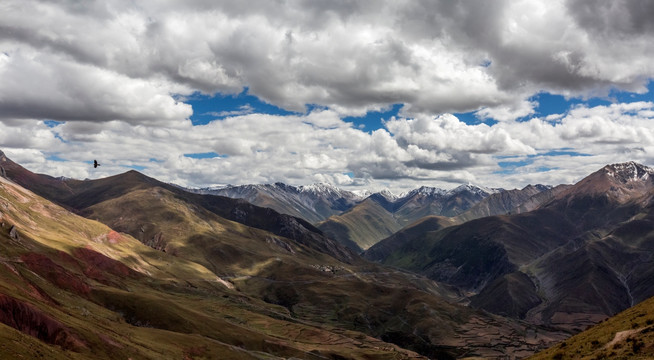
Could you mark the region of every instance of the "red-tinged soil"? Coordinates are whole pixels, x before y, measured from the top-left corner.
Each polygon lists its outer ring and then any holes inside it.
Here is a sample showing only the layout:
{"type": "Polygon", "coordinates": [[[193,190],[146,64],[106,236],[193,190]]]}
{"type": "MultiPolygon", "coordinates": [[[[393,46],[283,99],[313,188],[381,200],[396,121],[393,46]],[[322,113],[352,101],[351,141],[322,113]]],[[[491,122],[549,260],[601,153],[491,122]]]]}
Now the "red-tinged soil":
{"type": "Polygon", "coordinates": [[[0,322],[12,327],[24,333],[37,338],[47,343],[61,346],[64,350],[78,350],[87,346],[64,325],[38,309],[32,305],[0,293],[0,322]]]}
{"type": "Polygon", "coordinates": [[[21,260],[25,263],[30,270],[41,276],[60,288],[84,296],[88,296],[90,293],[90,286],[77,276],[51,260],[51,259],[44,255],[35,253],[28,253],[21,256],[21,260]]]}
{"type": "Polygon", "coordinates": [[[85,248],[78,248],[73,251],[73,255],[84,263],[83,271],[85,275],[98,281],[106,280],[106,273],[123,278],[127,277],[134,278],[138,277],[139,274],[119,261],[113,259],[91,249],[85,248]]]}
{"type": "Polygon", "coordinates": [[[28,283],[25,288],[22,289],[25,293],[29,295],[32,299],[36,299],[44,302],[51,305],[59,305],[59,303],[40,288],[34,284],[28,283]]]}
{"type": "Polygon", "coordinates": [[[113,244],[117,244],[123,241],[122,236],[117,232],[113,230],[107,234],[107,239],[109,243],[113,244]]]}

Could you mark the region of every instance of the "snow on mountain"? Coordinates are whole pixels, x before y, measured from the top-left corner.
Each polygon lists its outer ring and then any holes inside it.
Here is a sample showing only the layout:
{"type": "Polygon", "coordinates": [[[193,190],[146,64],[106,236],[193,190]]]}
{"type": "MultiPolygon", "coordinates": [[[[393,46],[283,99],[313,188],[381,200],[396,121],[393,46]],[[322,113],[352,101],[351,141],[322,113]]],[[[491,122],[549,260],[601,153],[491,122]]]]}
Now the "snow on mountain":
{"type": "Polygon", "coordinates": [[[450,198],[459,195],[463,193],[467,193],[480,196],[481,197],[486,197],[492,194],[504,191],[500,189],[482,187],[470,184],[464,184],[450,190],[446,190],[434,187],[423,186],[400,195],[396,199],[406,199],[418,196],[422,197],[443,198],[450,198]]]}
{"type": "Polygon", "coordinates": [[[375,193],[381,196],[387,200],[391,202],[393,202],[399,199],[399,197],[391,192],[391,191],[387,189],[384,189],[380,191],[375,193]]]}
{"type": "Polygon", "coordinates": [[[309,192],[317,194],[339,193],[343,191],[333,185],[326,183],[316,183],[309,185],[303,185],[298,187],[299,191],[304,192],[309,192]]]}
{"type": "Polygon", "coordinates": [[[447,191],[439,188],[424,186],[421,187],[413,190],[412,190],[406,193],[400,195],[400,198],[404,198],[411,197],[416,195],[433,196],[441,196],[448,192],[447,191]]]}
{"type": "Polygon", "coordinates": [[[654,189],[654,169],[648,167],[631,161],[630,162],[611,164],[604,167],[581,180],[556,197],[561,198],[574,198],[591,197],[600,195],[611,202],[623,203],[638,201],[648,201],[648,193],[654,189]]]}
{"type": "Polygon", "coordinates": [[[317,197],[336,199],[341,198],[359,201],[363,200],[365,197],[351,191],[344,190],[333,185],[325,183],[315,183],[317,184],[299,186],[297,189],[300,193],[305,193],[310,194],[317,197]]]}
{"type": "Polygon", "coordinates": [[[468,184],[464,184],[457,187],[446,192],[445,195],[451,196],[465,192],[468,192],[485,197],[495,193],[501,192],[503,189],[489,188],[477,186],[469,183],[468,184]]]}
{"type": "Polygon", "coordinates": [[[368,198],[374,198],[389,211],[398,212],[398,216],[405,217],[411,222],[422,216],[433,215],[453,216],[461,213],[486,197],[504,191],[500,189],[489,188],[468,184],[464,184],[449,190],[427,186],[423,186],[401,194],[397,195],[387,189],[375,192],[364,190],[353,191],[345,190],[328,183],[320,183],[298,186],[289,185],[279,182],[272,184],[244,185],[236,186],[232,185],[192,190],[192,191],[243,199],[258,206],[270,207],[280,212],[303,218],[310,222],[315,223],[325,220],[331,216],[342,214],[368,198]]]}
{"type": "Polygon", "coordinates": [[[366,189],[362,190],[352,190],[351,192],[357,196],[363,199],[364,199],[372,195],[372,192],[366,189]]]}
{"type": "Polygon", "coordinates": [[[366,198],[357,194],[326,183],[319,183],[310,185],[298,186],[288,185],[284,183],[278,182],[273,184],[244,185],[192,190],[196,192],[243,199],[255,205],[271,208],[279,212],[303,218],[308,221],[314,223],[323,220],[332,215],[341,213],[366,198]]]}
{"type": "Polygon", "coordinates": [[[654,173],[654,169],[648,167],[631,161],[630,162],[620,163],[608,165],[603,168],[606,174],[622,183],[625,183],[633,181],[647,181],[654,173]]]}

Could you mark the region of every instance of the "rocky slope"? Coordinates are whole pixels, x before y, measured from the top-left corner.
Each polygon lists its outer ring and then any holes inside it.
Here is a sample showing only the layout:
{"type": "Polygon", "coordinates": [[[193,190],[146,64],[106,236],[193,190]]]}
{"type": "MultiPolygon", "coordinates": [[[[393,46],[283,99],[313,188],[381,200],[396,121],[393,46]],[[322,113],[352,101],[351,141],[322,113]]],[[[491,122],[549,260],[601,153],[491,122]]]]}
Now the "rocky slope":
{"type": "Polygon", "coordinates": [[[428,276],[433,279],[454,285],[470,293],[472,305],[500,314],[523,318],[533,323],[561,326],[576,331],[654,295],[651,270],[654,260],[650,255],[654,242],[654,191],[653,170],[634,163],[607,165],[574,185],[564,189],[533,211],[511,215],[485,217],[454,226],[422,232],[407,230],[370,248],[364,255],[370,259],[405,268],[428,276]]]}
{"type": "Polygon", "coordinates": [[[381,194],[373,194],[367,199],[343,214],[334,216],[316,225],[328,236],[344,244],[350,244],[355,243],[360,250],[365,250],[399,230],[427,216],[433,215],[442,216],[454,216],[462,213],[485,198],[501,191],[497,189],[488,189],[471,185],[463,185],[448,191],[431,187],[422,187],[398,197],[385,196],[381,194]]]}
{"type": "Polygon", "coordinates": [[[550,200],[557,194],[565,188],[565,186],[558,186],[554,188],[542,185],[529,185],[521,189],[505,190],[494,193],[483,199],[462,214],[455,216],[456,220],[461,223],[471,220],[489,216],[519,213],[535,209],[544,203],[550,200]]]}
{"type": "Polygon", "coordinates": [[[364,197],[328,184],[317,184],[297,187],[280,183],[273,184],[230,186],[211,189],[196,189],[191,191],[203,194],[210,194],[242,199],[254,205],[273,209],[281,213],[302,218],[312,223],[319,222],[333,215],[342,213],[363,200],[364,197]]]}

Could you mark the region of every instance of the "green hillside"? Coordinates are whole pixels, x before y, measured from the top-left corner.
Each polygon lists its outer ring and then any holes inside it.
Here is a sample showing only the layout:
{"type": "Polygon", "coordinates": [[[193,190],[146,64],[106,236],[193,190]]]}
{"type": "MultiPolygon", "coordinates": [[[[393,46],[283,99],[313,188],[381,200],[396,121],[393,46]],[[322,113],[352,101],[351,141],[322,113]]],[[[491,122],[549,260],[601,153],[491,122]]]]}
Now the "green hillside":
{"type": "Polygon", "coordinates": [[[348,211],[340,215],[333,216],[317,225],[326,235],[342,243],[354,242],[359,248],[364,250],[369,248],[380,240],[389,236],[402,228],[401,224],[392,213],[375,201],[369,198],[365,200],[348,211]]]}
{"type": "MultiPolygon", "coordinates": [[[[250,359],[295,357],[321,359],[326,357],[393,358],[399,355],[415,359],[418,355],[358,332],[292,319],[287,308],[271,301],[267,302],[238,291],[239,284],[266,267],[268,263],[258,263],[243,269],[241,280],[220,277],[201,264],[144,245],[129,235],[117,232],[98,222],[82,218],[0,178],[0,202],[2,206],[0,242],[0,319],[2,330],[0,337],[0,358],[16,358],[27,355],[31,358],[66,359],[111,359],[122,358],[145,359],[250,359]]],[[[226,233],[234,233],[234,229],[225,228],[226,233]]]]}
{"type": "MultiPolygon", "coordinates": [[[[321,240],[324,238],[298,222],[273,211],[214,196],[188,195],[136,173],[75,185],[60,201],[68,201],[72,209],[94,220],[84,219],[3,179],[0,203],[7,205],[2,211],[4,249],[0,256],[8,266],[0,268],[3,317],[0,321],[23,335],[10,331],[6,341],[25,338],[24,348],[31,348],[34,337],[45,343],[32,348],[55,353],[49,358],[228,359],[233,358],[324,358],[342,359],[446,358],[531,353],[563,337],[565,334],[512,320],[489,315],[454,303],[460,299],[451,289],[420,276],[370,263],[355,256],[347,263],[332,256],[345,255],[321,240]],[[225,214],[243,222],[226,219],[218,214],[225,214]],[[9,315],[17,312],[27,316],[17,318],[9,315]],[[83,209],[73,209],[74,204],[86,206],[83,209]],[[40,332],[44,325],[51,330],[40,332]],[[257,224],[259,229],[243,223],[257,224]]],[[[12,356],[21,348],[0,343],[1,355],[12,356]]],[[[56,188],[46,186],[41,191],[56,192],[56,188]]]]}
{"type": "Polygon", "coordinates": [[[654,297],[645,301],[614,316],[564,341],[549,349],[529,358],[530,360],[551,359],[586,359],[590,360],[611,359],[654,359],[654,297]]]}

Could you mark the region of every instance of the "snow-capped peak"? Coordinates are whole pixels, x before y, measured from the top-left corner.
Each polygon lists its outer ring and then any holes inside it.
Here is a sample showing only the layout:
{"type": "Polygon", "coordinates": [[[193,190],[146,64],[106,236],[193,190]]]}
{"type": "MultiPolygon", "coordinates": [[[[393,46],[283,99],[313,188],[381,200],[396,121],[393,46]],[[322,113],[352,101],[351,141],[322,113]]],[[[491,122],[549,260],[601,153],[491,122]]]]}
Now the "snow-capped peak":
{"type": "Polygon", "coordinates": [[[394,194],[389,190],[388,189],[384,189],[375,193],[383,197],[387,200],[392,202],[398,199],[398,196],[394,194]]]}
{"type": "Polygon", "coordinates": [[[338,193],[342,190],[338,188],[331,184],[325,183],[315,183],[315,184],[299,186],[298,188],[301,192],[322,193],[338,193]]]}
{"type": "Polygon", "coordinates": [[[607,175],[620,181],[624,183],[632,181],[644,181],[649,179],[654,173],[654,169],[648,167],[637,163],[633,161],[629,161],[629,162],[607,165],[604,169],[607,175]]]}
{"type": "Polygon", "coordinates": [[[464,184],[457,187],[448,191],[446,195],[455,195],[464,192],[469,192],[483,196],[487,196],[500,191],[500,189],[495,189],[477,186],[470,183],[464,184]]]}
{"type": "Polygon", "coordinates": [[[363,190],[352,190],[351,193],[352,193],[358,197],[363,199],[371,195],[373,193],[370,191],[365,189],[363,190]]]}
{"type": "Polygon", "coordinates": [[[433,196],[439,196],[443,195],[447,193],[447,191],[436,187],[421,186],[421,187],[400,195],[400,197],[408,197],[416,195],[433,196]]]}
{"type": "Polygon", "coordinates": [[[312,196],[335,199],[343,198],[352,201],[358,201],[363,200],[366,196],[362,196],[356,192],[345,190],[328,183],[315,183],[315,184],[299,186],[297,189],[298,193],[309,194],[312,196]]]}

